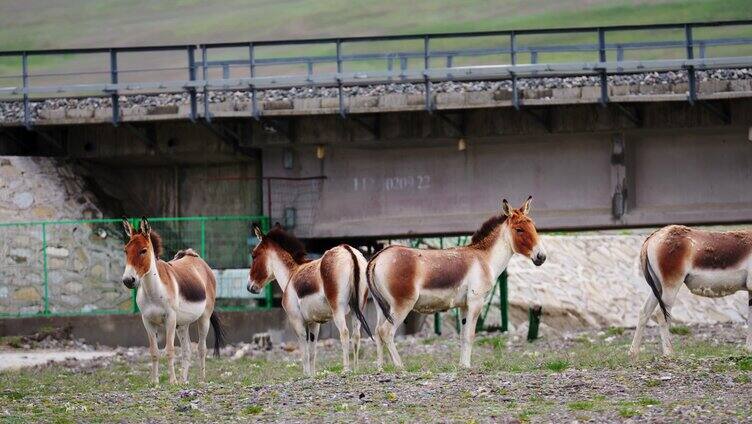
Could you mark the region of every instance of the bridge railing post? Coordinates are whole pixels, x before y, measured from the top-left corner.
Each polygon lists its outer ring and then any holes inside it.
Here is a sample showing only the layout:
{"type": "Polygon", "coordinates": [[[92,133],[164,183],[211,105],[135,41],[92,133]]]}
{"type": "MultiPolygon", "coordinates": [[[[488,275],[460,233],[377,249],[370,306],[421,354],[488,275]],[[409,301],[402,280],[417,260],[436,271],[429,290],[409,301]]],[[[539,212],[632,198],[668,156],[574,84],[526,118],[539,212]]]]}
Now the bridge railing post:
{"type": "MultiPolygon", "coordinates": [[[[694,66],[687,66],[688,77],[689,93],[688,100],[690,104],[694,104],[697,98],[697,88],[695,70],[694,66]]],[[[686,57],[690,60],[694,59],[692,26],[689,24],[684,24],[685,36],[686,57]]]]}
{"type": "Polygon", "coordinates": [[[30,115],[29,100],[29,81],[28,58],[28,53],[23,51],[22,56],[22,74],[23,96],[23,113],[24,125],[27,129],[31,130],[32,124],[30,115]]]}
{"type": "Polygon", "coordinates": [[[342,118],[346,117],[345,107],[344,103],[343,86],[341,75],[343,71],[342,55],[341,50],[342,46],[342,42],[339,38],[336,41],[336,56],[337,78],[336,76],[338,87],[338,101],[339,113],[342,118]]]}
{"type": "MultiPolygon", "coordinates": [[[[516,71],[511,73],[512,81],[512,104],[515,109],[520,110],[518,91],[516,71]]],[[[516,65],[516,34],[513,30],[510,34],[510,61],[512,66],[516,65]]]]}
{"type": "MultiPolygon", "coordinates": [[[[117,53],[117,49],[110,49],[110,80],[113,85],[118,85],[118,74],[117,53]]],[[[112,125],[117,126],[120,120],[119,105],[119,95],[117,89],[113,89],[111,94],[112,112],[112,125]]]]}
{"type": "MultiPolygon", "coordinates": [[[[252,82],[250,85],[251,93],[251,107],[252,117],[257,120],[259,120],[259,112],[257,103],[257,99],[256,84],[252,82]]],[[[255,59],[255,48],[254,43],[250,42],[248,46],[249,50],[249,66],[250,76],[252,79],[255,78],[255,70],[256,66],[255,59]]]]}
{"type": "Polygon", "coordinates": [[[605,107],[609,100],[607,74],[605,66],[605,62],[607,62],[607,56],[605,38],[606,31],[602,28],[598,28],[597,35],[598,33],[598,39],[599,61],[603,67],[600,70],[600,105],[605,107]]]}
{"type": "Polygon", "coordinates": [[[428,73],[430,66],[430,45],[429,47],[430,40],[429,36],[425,35],[424,38],[424,47],[423,51],[424,59],[424,73],[425,95],[425,107],[427,112],[431,113],[433,109],[431,98],[431,86],[430,79],[428,73]]]}
{"type": "MultiPolygon", "coordinates": [[[[188,62],[188,77],[191,82],[195,82],[196,80],[195,46],[188,46],[187,50],[188,62]]],[[[193,86],[188,88],[190,99],[190,120],[195,123],[197,114],[197,103],[196,88],[197,87],[193,86]]]]}
{"type": "Polygon", "coordinates": [[[209,103],[208,71],[207,61],[208,55],[207,48],[206,44],[201,46],[202,56],[202,66],[203,92],[203,100],[204,118],[207,122],[211,122],[211,117],[209,103]]]}

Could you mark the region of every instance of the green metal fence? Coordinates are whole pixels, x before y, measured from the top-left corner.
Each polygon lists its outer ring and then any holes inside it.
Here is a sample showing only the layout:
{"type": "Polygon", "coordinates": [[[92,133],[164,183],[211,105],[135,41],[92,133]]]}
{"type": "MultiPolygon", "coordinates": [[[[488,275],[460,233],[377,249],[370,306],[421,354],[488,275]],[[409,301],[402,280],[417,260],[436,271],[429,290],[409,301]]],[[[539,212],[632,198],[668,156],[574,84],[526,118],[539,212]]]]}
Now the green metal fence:
{"type": "MultiPolygon", "coordinates": [[[[120,282],[124,268],[124,233],[120,219],[89,219],[9,223],[0,223],[0,317],[47,316],[136,313],[135,290],[128,291],[120,282]]],[[[212,217],[148,218],[152,228],[161,234],[164,244],[162,259],[170,260],[179,249],[191,248],[196,249],[214,270],[218,280],[217,303],[220,310],[245,310],[257,308],[270,308],[272,304],[271,284],[260,296],[247,293],[246,286],[251,248],[257,242],[251,228],[254,223],[268,231],[269,219],[264,216],[216,216],[212,217]]],[[[131,219],[135,227],[139,219],[131,219]]]]}

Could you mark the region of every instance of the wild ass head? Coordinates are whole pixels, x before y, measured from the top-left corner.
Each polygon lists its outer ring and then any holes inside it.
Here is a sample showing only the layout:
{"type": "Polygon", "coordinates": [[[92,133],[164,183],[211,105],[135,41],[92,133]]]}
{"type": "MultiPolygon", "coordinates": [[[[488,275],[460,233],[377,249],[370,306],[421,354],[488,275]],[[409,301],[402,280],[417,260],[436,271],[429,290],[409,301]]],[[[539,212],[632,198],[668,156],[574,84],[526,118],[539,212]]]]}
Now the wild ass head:
{"type": "Polygon", "coordinates": [[[138,287],[141,280],[150,270],[154,261],[158,258],[161,253],[162,245],[161,240],[156,232],[152,230],[145,216],[141,221],[139,230],[135,231],[128,220],[123,219],[123,225],[128,239],[124,248],[126,259],[125,270],[122,279],[123,284],[130,289],[138,287]]]}
{"type": "Polygon", "coordinates": [[[252,251],[252,260],[247,288],[249,292],[257,294],[270,282],[276,278],[274,274],[274,261],[278,261],[289,269],[290,267],[307,262],[305,247],[299,240],[284,230],[280,224],[276,223],[272,229],[265,235],[259,226],[254,225],[253,230],[259,242],[252,251]]]}
{"type": "Polygon", "coordinates": [[[529,214],[532,197],[530,195],[520,208],[516,209],[510,206],[505,198],[502,202],[502,212],[506,218],[506,225],[502,227],[504,232],[503,236],[505,237],[511,247],[513,252],[530,258],[536,266],[542,265],[546,259],[546,253],[539,239],[535,225],[529,214]]]}

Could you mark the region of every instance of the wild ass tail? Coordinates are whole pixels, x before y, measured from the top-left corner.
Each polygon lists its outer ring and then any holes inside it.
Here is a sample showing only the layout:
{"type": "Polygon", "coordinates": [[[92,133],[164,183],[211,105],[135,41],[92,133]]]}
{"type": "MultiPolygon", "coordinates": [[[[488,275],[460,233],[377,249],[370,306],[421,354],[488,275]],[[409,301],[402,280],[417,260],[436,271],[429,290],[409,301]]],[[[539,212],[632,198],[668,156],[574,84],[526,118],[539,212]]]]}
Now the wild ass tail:
{"type": "Polygon", "coordinates": [[[352,310],[370,338],[373,340],[373,335],[365,317],[360,307],[360,286],[361,282],[360,279],[361,275],[360,264],[356,255],[352,247],[346,244],[345,246],[350,254],[353,264],[353,292],[350,299],[350,306],[352,310]]]}
{"type": "Polygon", "coordinates": [[[389,247],[381,250],[372,257],[367,264],[366,272],[366,276],[368,287],[377,304],[382,311],[385,317],[390,323],[394,323],[393,316],[392,318],[390,304],[388,303],[379,289],[373,282],[373,270],[375,266],[375,259],[389,247]]]}
{"type": "Polygon", "coordinates": [[[226,344],[226,337],[225,330],[219,315],[216,310],[211,313],[210,319],[210,324],[213,329],[214,333],[214,356],[219,358],[220,352],[220,348],[226,344]]]}
{"type": "Polygon", "coordinates": [[[662,298],[662,286],[659,285],[660,281],[650,263],[647,252],[647,246],[649,238],[644,243],[641,253],[641,259],[644,277],[653,294],[657,299],[662,312],[666,320],[669,321],[670,315],[662,298]]]}

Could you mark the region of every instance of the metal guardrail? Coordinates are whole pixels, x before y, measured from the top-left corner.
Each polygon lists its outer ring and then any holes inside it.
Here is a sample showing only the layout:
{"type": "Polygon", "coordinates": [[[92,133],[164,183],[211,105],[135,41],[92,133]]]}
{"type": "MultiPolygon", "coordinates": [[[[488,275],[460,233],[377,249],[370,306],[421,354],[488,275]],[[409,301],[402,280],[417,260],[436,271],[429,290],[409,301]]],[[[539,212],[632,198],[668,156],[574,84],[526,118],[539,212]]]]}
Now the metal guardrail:
{"type": "Polygon", "coordinates": [[[607,75],[614,74],[660,71],[687,71],[689,84],[688,101],[694,103],[697,98],[696,69],[752,67],[752,56],[705,57],[707,47],[752,45],[752,38],[743,36],[699,39],[694,37],[693,30],[712,28],[752,27],[752,20],[731,21],[518,30],[360,37],[349,37],[249,42],[101,48],[0,51],[0,58],[18,58],[21,63],[21,74],[1,78],[21,78],[21,86],[0,88],[0,94],[20,98],[24,106],[24,123],[29,129],[33,124],[29,110],[30,94],[52,97],[81,92],[112,96],[112,121],[116,126],[121,118],[118,95],[148,92],[186,92],[190,98],[190,119],[195,122],[200,116],[208,122],[211,118],[208,95],[210,90],[249,90],[251,94],[251,117],[261,119],[256,90],[283,88],[320,86],[338,87],[339,113],[344,117],[347,112],[343,98],[343,87],[349,86],[399,82],[421,83],[425,85],[426,109],[432,111],[431,83],[446,81],[512,79],[513,107],[520,109],[517,78],[528,77],[584,75],[599,75],[601,80],[601,104],[608,103],[607,75]],[[109,54],[109,69],[62,73],[32,74],[29,69],[29,57],[72,54],[109,54]],[[185,52],[185,66],[137,69],[122,69],[118,67],[118,56],[127,53],[152,53],[157,52],[185,52]],[[343,45],[400,41],[421,42],[423,47],[419,51],[343,54],[343,45]],[[257,58],[258,48],[267,47],[287,48],[326,45],[334,47],[336,54],[270,58],[257,58]],[[509,47],[450,49],[431,49],[431,41],[458,39],[501,37],[507,40],[509,47]],[[107,83],[33,86],[29,82],[32,77],[91,75],[110,75],[107,83]],[[596,43],[557,45],[523,45],[519,41],[522,36],[590,35],[596,38],[596,43]],[[186,71],[188,78],[169,81],[146,80],[133,83],[119,83],[119,75],[154,71],[186,71]],[[673,49],[685,49],[685,59],[624,60],[624,52],[630,50],[673,49]],[[683,35],[677,40],[634,42],[627,37],[624,41],[613,41],[609,37],[659,30],[680,30],[683,35]],[[595,54],[594,60],[562,63],[539,63],[539,53],[574,53],[595,54]],[[306,74],[263,76],[257,75],[260,67],[306,64],[306,74]],[[456,58],[495,56],[508,58],[510,64],[496,65],[473,64],[460,67],[453,66],[456,58]],[[345,71],[345,63],[385,60],[387,70],[345,71]],[[222,49],[242,49],[246,58],[209,61],[209,53],[222,49]],[[336,65],[336,72],[315,73],[314,64],[336,65]],[[230,68],[247,68],[249,77],[230,78],[230,68]],[[221,68],[223,74],[221,79],[208,78],[211,68],[221,68]],[[423,62],[419,69],[408,69],[410,59],[423,62]],[[203,92],[203,111],[199,113],[198,92],[203,92]],[[444,66],[435,68],[430,61],[443,58],[444,66]],[[530,63],[520,64],[521,54],[529,54],[530,63]],[[616,60],[608,61],[608,52],[616,52],[616,60]],[[399,70],[394,69],[395,61],[400,63],[399,70]]]}
{"type": "MultiPolygon", "coordinates": [[[[0,224],[0,317],[92,315],[136,313],[135,290],[127,291],[120,282],[124,267],[123,240],[124,236],[120,219],[89,219],[81,220],[37,221],[0,224]]],[[[255,223],[264,228],[269,229],[269,218],[265,216],[216,216],[206,217],[150,218],[151,225],[162,237],[164,248],[163,259],[171,259],[178,250],[190,247],[196,249],[214,270],[217,277],[217,307],[221,310],[251,310],[255,308],[270,308],[272,304],[272,285],[268,285],[264,293],[250,296],[245,289],[247,281],[247,270],[250,262],[251,224],[255,223]]]]}

